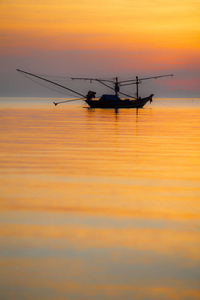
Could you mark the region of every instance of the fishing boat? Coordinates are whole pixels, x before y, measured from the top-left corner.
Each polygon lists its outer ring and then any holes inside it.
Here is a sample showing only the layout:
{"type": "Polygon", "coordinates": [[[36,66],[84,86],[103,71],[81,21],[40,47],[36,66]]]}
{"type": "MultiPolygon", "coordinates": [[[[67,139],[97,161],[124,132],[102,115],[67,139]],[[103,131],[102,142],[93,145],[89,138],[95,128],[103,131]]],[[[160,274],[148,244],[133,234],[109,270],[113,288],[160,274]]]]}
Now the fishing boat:
{"type": "Polygon", "coordinates": [[[95,99],[94,95],[91,99],[91,97],[94,92],[89,91],[85,101],[91,108],[137,108],[141,108],[148,102],[152,103],[152,98],[154,95],[152,94],[149,96],[145,98],[138,97],[140,98],[137,99],[122,99],[120,98],[116,95],[103,94],[100,99],[95,100],[94,97],[95,99]]]}
{"type": "Polygon", "coordinates": [[[151,104],[154,94],[152,94],[146,97],[142,98],[139,95],[139,90],[138,86],[145,80],[154,79],[165,77],[173,76],[173,74],[165,75],[161,75],[152,77],[142,78],[138,78],[138,76],[134,79],[119,81],[117,76],[114,80],[107,79],[89,78],[70,78],[73,80],[81,80],[93,82],[94,81],[98,82],[111,89],[115,92],[111,94],[104,94],[100,97],[96,97],[96,92],[92,91],[88,91],[87,95],[84,95],[78,92],[60,84],[35,74],[30,73],[19,69],[16,70],[24,75],[28,75],[47,82],[60,87],[82,97],[82,98],[75,99],[57,102],[53,102],[55,106],[62,103],[73,101],[82,100],[86,102],[90,108],[102,108],[100,109],[111,108],[117,109],[126,108],[143,108],[146,103],[150,102],[151,104]],[[126,86],[133,85],[136,84],[136,97],[129,95],[119,90],[120,88],[126,86]],[[126,97],[120,98],[119,94],[126,97]]]}

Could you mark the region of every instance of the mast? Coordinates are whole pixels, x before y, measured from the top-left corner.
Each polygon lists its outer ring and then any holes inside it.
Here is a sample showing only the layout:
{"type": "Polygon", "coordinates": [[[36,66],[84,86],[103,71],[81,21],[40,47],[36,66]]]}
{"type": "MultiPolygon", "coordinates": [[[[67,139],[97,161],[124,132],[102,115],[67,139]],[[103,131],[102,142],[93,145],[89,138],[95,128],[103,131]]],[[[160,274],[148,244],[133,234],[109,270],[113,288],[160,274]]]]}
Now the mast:
{"type": "MultiPolygon", "coordinates": [[[[173,74],[168,74],[170,75],[164,75],[156,76],[145,78],[138,78],[138,76],[136,76],[136,79],[125,80],[121,81],[118,80],[118,77],[115,78],[115,80],[104,79],[92,78],[71,78],[73,81],[73,79],[82,80],[90,80],[90,82],[95,81],[96,81],[111,89],[115,91],[115,94],[117,98],[119,94],[119,93],[126,96],[131,98],[138,99],[139,97],[139,89],[138,85],[144,80],[155,79],[163,77],[167,77],[172,76],[173,78],[173,74]],[[120,87],[132,85],[132,84],[136,84],[136,98],[134,97],[121,92],[120,91],[120,87]],[[112,84],[112,86],[111,86],[107,84],[112,84]],[[114,88],[113,86],[114,84],[114,88]]],[[[52,84],[60,87],[76,94],[83,97],[84,98],[86,98],[85,95],[66,87],[53,81],[49,80],[38,75],[34,74],[18,69],[17,70],[17,71],[23,74],[29,75],[52,84]]]]}
{"type": "Polygon", "coordinates": [[[136,97],[138,100],[139,96],[139,92],[138,85],[139,83],[138,76],[136,76],[136,97]]]}
{"type": "Polygon", "coordinates": [[[118,96],[119,90],[119,86],[118,77],[116,77],[115,86],[115,90],[116,96],[118,96]]]}
{"type": "Polygon", "coordinates": [[[118,82],[119,85],[120,83],[120,86],[128,86],[134,84],[136,84],[136,99],[140,98],[139,97],[139,90],[138,86],[141,82],[142,83],[143,80],[155,79],[163,77],[173,77],[173,74],[168,74],[170,75],[153,76],[154,77],[142,78],[138,78],[138,76],[136,76],[136,79],[126,80],[118,82]]]}

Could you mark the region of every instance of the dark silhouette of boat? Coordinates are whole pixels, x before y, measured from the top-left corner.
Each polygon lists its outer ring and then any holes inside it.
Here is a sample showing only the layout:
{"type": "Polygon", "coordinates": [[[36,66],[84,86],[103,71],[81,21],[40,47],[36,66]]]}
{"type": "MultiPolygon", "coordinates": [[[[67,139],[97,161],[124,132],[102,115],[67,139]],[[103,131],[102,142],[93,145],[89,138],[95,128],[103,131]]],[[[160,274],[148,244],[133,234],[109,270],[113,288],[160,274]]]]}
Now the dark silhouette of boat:
{"type": "Polygon", "coordinates": [[[96,100],[95,100],[93,95],[96,93],[89,91],[85,101],[91,108],[137,108],[141,108],[148,102],[152,103],[152,97],[155,95],[151,94],[150,96],[143,98],[139,97],[138,99],[121,99],[116,95],[108,95],[106,94],[102,95],[100,99],[96,100]]]}
{"type": "Polygon", "coordinates": [[[115,92],[112,94],[103,94],[100,98],[96,98],[96,92],[92,91],[89,91],[86,96],[80,93],[62,85],[51,80],[45,78],[38,75],[17,69],[17,71],[25,75],[28,75],[47,82],[60,87],[76,94],[82,97],[82,98],[63,101],[57,102],[52,102],[56,105],[66,102],[81,100],[85,101],[89,106],[91,108],[103,108],[101,109],[110,108],[118,109],[125,108],[143,108],[145,104],[149,102],[151,103],[153,98],[154,94],[152,94],[147,97],[142,98],[139,96],[139,92],[138,85],[142,83],[142,81],[151,79],[155,79],[163,77],[173,76],[173,74],[167,75],[163,75],[145,78],[138,78],[138,76],[134,79],[119,81],[117,76],[114,80],[110,79],[85,78],[70,78],[73,80],[82,80],[86,81],[88,80],[91,82],[96,81],[113,90],[115,92]],[[133,85],[136,84],[136,97],[130,96],[125,93],[120,91],[120,88],[126,86],[133,85]],[[120,94],[127,98],[120,98],[119,95],[120,94]]]}

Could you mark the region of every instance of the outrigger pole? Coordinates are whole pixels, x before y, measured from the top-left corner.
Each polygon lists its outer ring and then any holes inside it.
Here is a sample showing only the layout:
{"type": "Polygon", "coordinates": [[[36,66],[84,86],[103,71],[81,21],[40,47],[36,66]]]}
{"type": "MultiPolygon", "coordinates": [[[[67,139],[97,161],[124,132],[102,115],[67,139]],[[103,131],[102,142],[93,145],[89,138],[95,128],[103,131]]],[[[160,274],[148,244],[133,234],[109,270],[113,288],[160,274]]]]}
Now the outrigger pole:
{"type": "Polygon", "coordinates": [[[141,82],[142,83],[143,80],[155,79],[163,77],[173,77],[173,74],[168,74],[170,75],[163,75],[151,77],[145,78],[138,78],[138,76],[136,76],[136,79],[123,81],[120,81],[120,86],[126,86],[134,84],[136,84],[136,90],[137,100],[139,97],[139,91],[138,86],[141,82]]]}
{"type": "Polygon", "coordinates": [[[169,76],[173,77],[173,74],[168,74],[170,75],[162,75],[145,78],[138,78],[138,76],[136,76],[136,79],[127,80],[121,81],[118,80],[118,77],[115,78],[115,80],[102,79],[92,78],[70,78],[73,80],[89,80],[90,82],[95,81],[96,81],[115,91],[116,96],[118,96],[119,93],[126,96],[133,98],[135,98],[134,97],[121,92],[120,91],[120,87],[122,86],[126,86],[134,84],[136,84],[136,88],[137,100],[139,97],[139,92],[138,85],[144,80],[161,78],[162,77],[169,77],[169,76]],[[108,85],[107,83],[111,83],[114,84],[114,88],[108,85]]]}
{"type": "Polygon", "coordinates": [[[75,101],[82,100],[86,97],[83,98],[75,99],[62,101],[58,102],[53,102],[55,106],[62,103],[70,102],[75,101]]]}
{"type": "Polygon", "coordinates": [[[50,80],[44,78],[40,76],[27,72],[23,71],[24,70],[17,69],[18,72],[26,74],[34,77],[45,81],[60,87],[72,92],[78,95],[83,97],[84,99],[85,97],[86,96],[82,94],[66,87],[50,80]]]}
{"type": "MultiPolygon", "coordinates": [[[[138,76],[136,76],[136,79],[127,80],[121,81],[118,80],[118,77],[115,78],[115,81],[111,80],[104,79],[90,78],[70,78],[73,80],[77,79],[78,80],[85,80],[96,81],[102,84],[115,91],[116,96],[118,96],[118,93],[120,93],[124,95],[129,97],[134,98],[134,97],[128,95],[121,92],[120,91],[120,86],[126,86],[134,84],[136,84],[136,90],[137,98],[135,99],[139,99],[139,95],[138,86],[144,80],[161,78],[162,77],[169,77],[169,76],[173,77],[173,74],[168,74],[170,75],[161,75],[152,77],[144,78],[138,78],[138,76]],[[111,83],[114,84],[114,88],[108,85],[107,83],[111,83]]],[[[58,105],[60,103],[68,102],[73,101],[82,100],[88,96],[86,96],[78,92],[64,86],[55,82],[44,78],[38,75],[33,74],[19,69],[16,70],[21,73],[26,74],[39,79],[50,83],[55,85],[72,92],[78,95],[84,97],[81,99],[77,99],[62,101],[55,103],[57,102],[52,102],[56,105],[58,105]]]]}
{"type": "Polygon", "coordinates": [[[119,93],[127,97],[134,98],[136,98],[132,96],[127,94],[126,94],[122,92],[120,92],[120,83],[122,83],[118,81],[118,77],[116,77],[115,80],[116,81],[104,79],[90,78],[70,78],[73,80],[83,80],[93,82],[91,81],[96,81],[109,88],[113,90],[114,92],[115,90],[115,94],[117,97],[119,93]],[[109,86],[106,82],[114,84],[114,87],[109,86]]]}

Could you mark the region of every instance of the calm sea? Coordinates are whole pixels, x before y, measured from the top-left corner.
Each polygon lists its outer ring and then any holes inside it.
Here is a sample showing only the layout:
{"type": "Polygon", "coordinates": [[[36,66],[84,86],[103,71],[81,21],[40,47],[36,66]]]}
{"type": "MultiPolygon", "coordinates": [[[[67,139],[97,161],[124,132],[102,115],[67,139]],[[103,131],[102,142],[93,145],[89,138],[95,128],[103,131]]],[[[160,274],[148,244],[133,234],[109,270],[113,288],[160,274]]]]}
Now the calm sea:
{"type": "Polygon", "coordinates": [[[33,300],[80,300],[84,299],[99,300],[195,300],[200,299],[199,284],[200,274],[199,269],[200,251],[199,220],[200,181],[200,99],[157,99],[143,109],[129,109],[119,110],[117,114],[113,109],[101,110],[87,110],[81,102],[53,106],[51,99],[16,99],[0,98],[0,196],[0,300],[33,300]]]}

